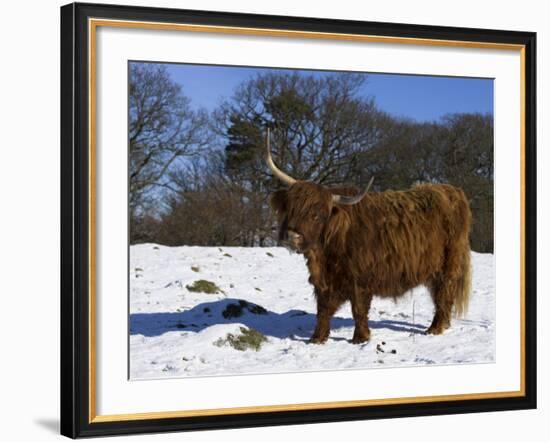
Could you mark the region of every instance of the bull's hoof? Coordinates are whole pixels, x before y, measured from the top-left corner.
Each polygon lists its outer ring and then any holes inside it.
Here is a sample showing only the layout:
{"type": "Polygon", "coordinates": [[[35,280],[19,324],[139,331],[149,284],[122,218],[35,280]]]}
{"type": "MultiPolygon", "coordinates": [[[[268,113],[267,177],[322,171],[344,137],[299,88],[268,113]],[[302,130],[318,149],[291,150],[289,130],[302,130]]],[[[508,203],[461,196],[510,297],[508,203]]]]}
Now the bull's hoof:
{"type": "Polygon", "coordinates": [[[351,341],[353,345],[354,344],[361,344],[369,341],[370,339],[370,332],[366,333],[359,333],[355,332],[353,337],[351,341]]]}
{"type": "Polygon", "coordinates": [[[433,325],[433,324],[426,330],[425,334],[428,335],[438,335],[443,334],[444,331],[449,328],[449,325],[433,325]]]}
{"type": "Polygon", "coordinates": [[[353,337],[351,341],[352,344],[362,344],[369,341],[370,338],[358,337],[353,337]]]}
{"type": "Polygon", "coordinates": [[[323,344],[328,340],[328,336],[320,337],[322,336],[315,336],[315,335],[310,338],[309,343],[314,344],[323,344]]]}

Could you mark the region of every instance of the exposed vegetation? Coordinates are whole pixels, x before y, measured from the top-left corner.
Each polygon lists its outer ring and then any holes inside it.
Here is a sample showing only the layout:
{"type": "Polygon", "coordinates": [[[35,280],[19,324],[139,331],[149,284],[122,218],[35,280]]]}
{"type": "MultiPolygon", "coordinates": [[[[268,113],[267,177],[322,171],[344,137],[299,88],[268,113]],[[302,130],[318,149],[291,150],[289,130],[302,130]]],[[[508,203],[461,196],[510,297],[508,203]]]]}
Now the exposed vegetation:
{"type": "Polygon", "coordinates": [[[215,294],[223,292],[216,284],[210,281],[201,279],[195,281],[191,284],[186,285],[187,290],[194,292],[200,292],[208,294],[215,294]]]}
{"type": "Polygon", "coordinates": [[[231,333],[227,333],[226,338],[221,338],[214,342],[214,345],[221,347],[228,345],[239,351],[244,351],[249,350],[259,351],[263,343],[267,342],[266,336],[256,330],[244,327],[240,327],[240,334],[235,335],[231,333]]]}

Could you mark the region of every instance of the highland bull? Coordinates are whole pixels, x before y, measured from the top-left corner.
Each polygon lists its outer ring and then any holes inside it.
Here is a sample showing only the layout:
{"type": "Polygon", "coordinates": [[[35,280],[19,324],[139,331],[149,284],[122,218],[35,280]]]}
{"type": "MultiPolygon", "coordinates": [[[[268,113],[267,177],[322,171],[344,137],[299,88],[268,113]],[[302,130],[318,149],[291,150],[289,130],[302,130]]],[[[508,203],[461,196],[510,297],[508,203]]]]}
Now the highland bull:
{"type": "Polygon", "coordinates": [[[430,292],[435,308],[433,320],[426,332],[430,334],[441,334],[449,327],[453,310],[456,316],[461,316],[467,308],[471,285],[471,270],[469,237],[471,214],[468,202],[462,190],[446,184],[423,184],[404,191],[369,192],[370,183],[363,193],[352,187],[327,187],[312,182],[296,180],[280,170],[272,160],[268,135],[266,160],[274,175],[287,185],[289,189],[276,191],[271,197],[270,204],[277,214],[280,228],[279,240],[287,246],[305,256],[317,303],[317,323],[310,342],[323,343],[329,338],[331,317],[345,301],[350,301],[355,325],[352,343],[362,343],[370,339],[368,316],[373,296],[397,298],[416,286],[424,284],[430,292]]]}

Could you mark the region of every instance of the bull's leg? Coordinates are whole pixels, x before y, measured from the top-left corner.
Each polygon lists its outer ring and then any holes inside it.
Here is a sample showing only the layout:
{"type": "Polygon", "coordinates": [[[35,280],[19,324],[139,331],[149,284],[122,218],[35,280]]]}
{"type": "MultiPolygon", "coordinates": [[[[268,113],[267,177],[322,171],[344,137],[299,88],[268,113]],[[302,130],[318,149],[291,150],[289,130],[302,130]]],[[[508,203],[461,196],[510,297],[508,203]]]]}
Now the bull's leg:
{"type": "Polygon", "coordinates": [[[432,280],[430,286],[432,297],[435,307],[435,314],[431,325],[426,332],[429,334],[440,334],[450,327],[452,311],[455,300],[459,298],[463,289],[464,267],[463,269],[464,255],[464,248],[469,254],[469,247],[467,243],[467,234],[465,234],[466,245],[459,242],[454,242],[447,248],[445,264],[441,273],[432,280]]]}
{"type": "Polygon", "coordinates": [[[456,290],[456,284],[457,282],[455,278],[443,276],[432,282],[430,289],[435,308],[435,314],[432,323],[425,333],[437,335],[441,334],[450,326],[453,303],[453,295],[456,290]]]}
{"type": "Polygon", "coordinates": [[[310,341],[311,343],[322,344],[328,339],[330,332],[330,320],[342,303],[333,296],[326,294],[317,294],[317,321],[315,329],[310,341]]]}
{"type": "Polygon", "coordinates": [[[357,344],[365,342],[370,339],[370,331],[368,323],[368,315],[372,299],[372,294],[366,293],[360,290],[357,290],[351,301],[352,307],[352,312],[355,322],[355,328],[352,343],[357,344]]]}

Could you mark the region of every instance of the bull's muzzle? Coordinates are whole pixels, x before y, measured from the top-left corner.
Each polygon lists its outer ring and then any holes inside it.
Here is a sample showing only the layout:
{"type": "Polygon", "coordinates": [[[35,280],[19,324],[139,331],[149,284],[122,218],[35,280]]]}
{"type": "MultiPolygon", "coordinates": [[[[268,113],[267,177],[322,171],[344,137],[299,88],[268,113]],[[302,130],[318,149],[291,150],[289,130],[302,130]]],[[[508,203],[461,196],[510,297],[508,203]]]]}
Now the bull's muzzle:
{"type": "Polygon", "coordinates": [[[287,230],[287,240],[290,247],[298,251],[302,249],[304,244],[304,240],[303,235],[291,230],[287,230]]]}

